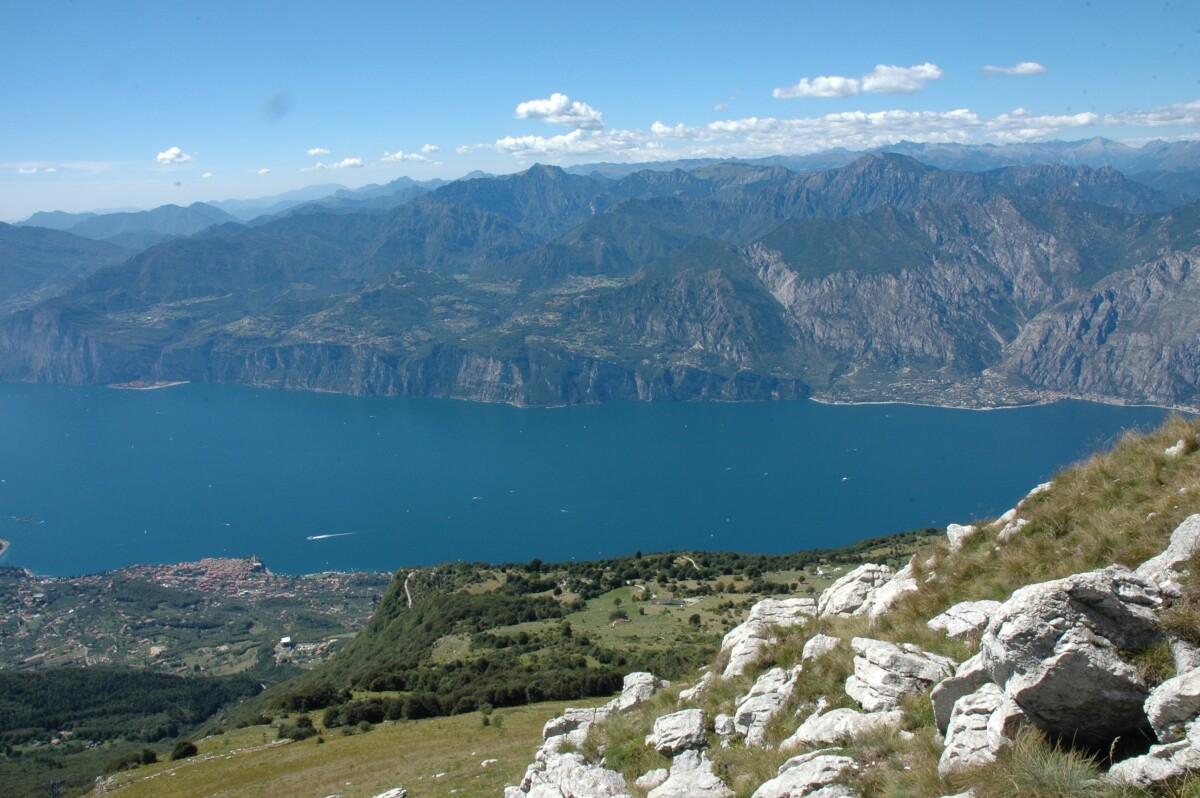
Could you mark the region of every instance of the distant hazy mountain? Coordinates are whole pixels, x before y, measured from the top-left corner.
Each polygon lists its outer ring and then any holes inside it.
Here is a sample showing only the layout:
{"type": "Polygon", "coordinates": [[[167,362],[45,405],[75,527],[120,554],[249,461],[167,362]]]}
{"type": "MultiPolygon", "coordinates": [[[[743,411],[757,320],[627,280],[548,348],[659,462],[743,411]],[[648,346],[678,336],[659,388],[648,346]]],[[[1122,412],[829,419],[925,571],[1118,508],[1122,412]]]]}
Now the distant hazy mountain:
{"type": "MultiPolygon", "coordinates": [[[[808,155],[778,156],[756,159],[732,159],[739,162],[767,166],[781,166],[798,173],[834,169],[845,166],[867,153],[892,153],[906,155],[927,165],[941,169],[982,172],[1013,166],[1051,165],[1100,167],[1109,166],[1128,174],[1151,172],[1193,172],[1200,169],[1200,141],[1152,142],[1137,148],[1102,138],[1088,140],[1020,143],[1001,145],[930,144],[905,141],[873,149],[863,153],[838,148],[808,155]]],[[[622,164],[600,163],[572,166],[567,171],[572,174],[586,175],[595,173],[612,178],[619,178],[642,170],[669,171],[676,169],[692,170],[718,161],[709,159],[622,164]]]]}
{"type": "Polygon", "coordinates": [[[147,211],[94,214],[66,214],[59,212],[35,214],[22,224],[26,226],[48,226],[94,240],[105,240],[119,235],[130,234],[155,237],[190,235],[215,224],[239,221],[235,217],[211,205],[198,202],[185,208],[175,205],[166,205],[147,211]]]}
{"type": "Polygon", "coordinates": [[[117,263],[128,255],[128,250],[111,243],[101,242],[46,228],[16,226],[0,223],[0,313],[6,313],[30,305],[66,290],[82,278],[103,266],[117,263]]]}
{"type": "MultiPolygon", "coordinates": [[[[434,188],[392,183],[247,226],[229,223],[163,244],[87,275],[68,291],[0,320],[0,375],[12,379],[104,383],[141,379],[222,381],[361,394],[446,396],[521,404],[548,404],[626,399],[754,399],[808,396],[855,400],[899,399],[956,404],[993,404],[1069,395],[1200,406],[1191,264],[1200,254],[1200,204],[1180,205],[1177,194],[1130,180],[1120,170],[1059,163],[968,171],[941,170],[904,155],[875,152],[838,168],[796,172],[776,163],[706,163],[689,170],[644,170],[615,178],[538,165],[516,175],[464,179],[434,188]],[[407,191],[418,193],[395,208],[374,207],[407,191]]],[[[1097,144],[1073,151],[1121,153],[1097,144]]],[[[1159,153],[1182,159],[1182,149],[1166,146],[1159,153]]]]}
{"type": "Polygon", "coordinates": [[[262,215],[271,215],[280,213],[291,207],[325,197],[345,189],[341,184],[319,184],[256,199],[230,199],[219,201],[212,201],[207,204],[226,212],[243,221],[248,221],[262,215]]]}
{"type": "Polygon", "coordinates": [[[401,177],[386,184],[372,184],[356,189],[342,189],[311,201],[294,205],[274,213],[265,213],[254,220],[256,224],[261,224],[283,216],[319,213],[382,213],[398,207],[427,192],[446,184],[444,180],[415,181],[407,177],[401,177]]]}

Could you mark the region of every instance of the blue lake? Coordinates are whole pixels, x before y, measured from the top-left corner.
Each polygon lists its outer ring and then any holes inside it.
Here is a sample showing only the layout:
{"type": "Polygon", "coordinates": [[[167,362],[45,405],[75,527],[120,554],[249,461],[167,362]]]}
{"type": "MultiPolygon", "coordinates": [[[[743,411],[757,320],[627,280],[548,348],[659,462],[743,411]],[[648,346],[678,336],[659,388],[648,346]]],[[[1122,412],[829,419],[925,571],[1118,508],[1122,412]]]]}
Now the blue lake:
{"type": "Polygon", "coordinates": [[[812,402],[647,404],[623,403],[552,409],[526,409],[442,400],[397,400],[267,391],[235,386],[191,385],[146,392],[0,383],[0,536],[13,544],[3,563],[55,575],[95,572],[135,563],[169,563],[214,556],[259,556],[276,572],[358,569],[384,570],[455,560],[507,561],[589,559],[656,550],[697,549],[779,552],[846,544],[865,537],[998,514],[1064,465],[1111,445],[1126,428],[1151,429],[1163,420],[1166,411],[1071,402],[1012,410],[981,412],[896,405],[828,406],[812,402]]]}

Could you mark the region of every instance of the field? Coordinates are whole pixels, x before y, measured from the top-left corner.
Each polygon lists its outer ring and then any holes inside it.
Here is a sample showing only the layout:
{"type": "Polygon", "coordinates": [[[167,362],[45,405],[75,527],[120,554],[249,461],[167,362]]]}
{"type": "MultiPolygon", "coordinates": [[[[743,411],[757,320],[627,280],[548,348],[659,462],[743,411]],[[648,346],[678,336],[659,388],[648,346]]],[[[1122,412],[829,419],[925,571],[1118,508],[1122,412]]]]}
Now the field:
{"type": "MultiPolygon", "coordinates": [[[[406,787],[410,798],[456,795],[465,797],[502,795],[505,784],[518,784],[541,739],[541,728],[550,717],[561,713],[565,703],[548,703],[495,711],[485,727],[478,711],[452,717],[378,724],[370,731],[345,735],[337,731],[325,731],[321,737],[290,743],[275,742],[276,730],[273,726],[248,727],[198,741],[199,754],[189,760],[144,766],[112,777],[94,794],[134,798],[200,798],[205,795],[220,798],[324,797],[369,798],[393,787],[406,787]]],[[[569,703],[586,706],[603,702],[587,700],[569,703]]],[[[312,718],[319,729],[319,712],[312,718]]]]}

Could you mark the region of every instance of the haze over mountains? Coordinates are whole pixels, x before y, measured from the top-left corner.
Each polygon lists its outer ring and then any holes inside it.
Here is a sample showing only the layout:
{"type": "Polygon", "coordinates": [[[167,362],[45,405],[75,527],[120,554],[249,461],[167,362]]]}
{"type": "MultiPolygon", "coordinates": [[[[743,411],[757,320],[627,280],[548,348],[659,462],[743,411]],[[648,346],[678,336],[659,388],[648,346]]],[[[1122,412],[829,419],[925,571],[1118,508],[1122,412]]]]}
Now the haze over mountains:
{"type": "Polygon", "coordinates": [[[0,377],[48,382],[217,381],[361,394],[444,396],[535,405],[627,399],[753,399],[803,397],[990,405],[1065,395],[1195,407],[1200,366],[1193,266],[1200,249],[1200,142],[1154,143],[1138,149],[1103,140],[1006,146],[899,145],[887,153],[831,153],[764,161],[560,168],[537,165],[520,174],[421,184],[404,178],[384,186],[266,200],[105,215],[37,214],[21,226],[0,226],[0,285],[8,286],[0,312],[0,377]]]}

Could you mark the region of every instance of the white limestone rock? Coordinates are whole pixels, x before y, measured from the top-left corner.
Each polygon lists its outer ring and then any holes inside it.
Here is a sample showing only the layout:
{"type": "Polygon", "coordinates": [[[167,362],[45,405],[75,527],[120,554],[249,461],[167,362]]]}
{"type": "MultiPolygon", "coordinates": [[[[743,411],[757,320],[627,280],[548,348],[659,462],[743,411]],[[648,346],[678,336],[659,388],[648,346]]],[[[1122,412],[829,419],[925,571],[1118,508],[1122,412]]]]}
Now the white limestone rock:
{"type": "Polygon", "coordinates": [[[1172,639],[1170,643],[1172,651],[1176,673],[1181,674],[1194,669],[1200,667],[1200,648],[1182,639],[1172,639]]]}
{"type": "Polygon", "coordinates": [[[990,675],[984,666],[981,655],[977,654],[959,665],[954,674],[938,683],[932,690],[930,695],[935,717],[936,726],[940,734],[946,734],[954,706],[959,699],[974,693],[986,684],[991,683],[990,675]]]}
{"type": "Polygon", "coordinates": [[[1021,588],[996,611],[981,640],[980,657],[993,682],[1001,686],[1039,728],[1089,744],[1107,745],[1114,738],[1146,723],[1142,705],[1149,692],[1137,668],[1121,659],[1120,652],[1145,648],[1159,639],[1161,632],[1154,610],[1161,602],[1158,586],[1119,565],[1021,588]]]}
{"type": "Polygon", "coordinates": [[[1039,494],[1050,490],[1053,486],[1053,481],[1047,481],[1036,486],[1024,497],[1018,505],[1018,507],[1029,499],[1039,494]]]}
{"type": "Polygon", "coordinates": [[[738,734],[734,716],[726,713],[718,713],[714,719],[714,730],[717,735],[724,737],[730,737],[738,734]]]}
{"type": "Polygon", "coordinates": [[[846,680],[845,692],[869,712],[898,709],[903,696],[914,693],[928,692],[933,685],[951,675],[955,667],[953,660],[929,653],[910,643],[900,647],[893,643],[865,638],[854,638],[850,643],[856,655],[854,659],[854,673],[846,680]]]}
{"type": "Polygon", "coordinates": [[[1145,712],[1160,742],[1172,741],[1178,729],[1200,716],[1200,669],[1194,669],[1167,680],[1151,691],[1144,705],[1145,712]]]}
{"type": "Polygon", "coordinates": [[[946,530],[949,546],[949,550],[952,554],[958,552],[967,538],[975,534],[979,530],[973,525],[949,524],[946,530]]]}
{"type": "Polygon", "coordinates": [[[866,733],[882,728],[899,728],[904,714],[898,710],[870,713],[863,713],[847,708],[837,708],[824,713],[819,709],[811,714],[792,735],[780,744],[780,750],[790,750],[795,748],[819,745],[832,745],[854,739],[866,733]]]}
{"type": "Polygon", "coordinates": [[[626,783],[619,773],[597,766],[588,764],[581,755],[573,753],[556,753],[545,758],[538,768],[530,767],[519,789],[531,798],[559,795],[563,798],[612,798],[629,794],[626,783]]]}
{"type": "Polygon", "coordinates": [[[376,798],[406,798],[408,794],[407,790],[401,787],[397,787],[388,790],[373,797],[376,798]]]}
{"type": "Polygon", "coordinates": [[[704,712],[700,709],[688,709],[659,717],[655,720],[652,733],[645,738],[646,745],[653,746],[657,752],[671,757],[685,750],[707,747],[704,712]]]}
{"type": "Polygon", "coordinates": [[[866,613],[865,607],[872,593],[892,579],[896,573],[890,566],[867,563],[856,568],[837,580],[822,592],[817,607],[817,615],[822,618],[836,616],[847,617],[866,613]]]}
{"type": "Polygon", "coordinates": [[[733,798],[735,792],[713,773],[712,764],[702,752],[689,750],[675,757],[671,765],[667,780],[649,792],[647,798],[733,798]]]}
{"type": "Polygon", "coordinates": [[[704,692],[711,685],[716,675],[711,671],[706,670],[697,683],[691,687],[683,690],[679,694],[679,701],[682,703],[689,703],[697,701],[704,692]]]}
{"type": "Polygon", "coordinates": [[[1200,771],[1200,723],[1194,722],[1188,725],[1184,739],[1172,743],[1153,746],[1146,754],[1121,761],[1112,766],[1106,777],[1110,781],[1130,784],[1145,788],[1164,782],[1178,779],[1193,771],[1200,771]]]}
{"type": "MultiPolygon", "coordinates": [[[[753,794],[752,798],[797,798],[816,795],[817,791],[829,785],[847,770],[855,767],[855,761],[851,757],[830,753],[833,749],[822,749],[813,752],[790,758],[779,769],[775,778],[763,783],[753,794]]],[[[827,798],[832,798],[831,793],[826,793],[827,798]]]]}
{"type": "Polygon", "coordinates": [[[728,662],[722,674],[725,678],[741,675],[752,664],[757,661],[762,649],[777,642],[774,629],[806,624],[816,613],[816,602],[810,598],[791,598],[787,599],[764,599],[753,606],[745,622],[725,634],[720,651],[728,654],[728,662]]]}
{"type": "Polygon", "coordinates": [[[620,695],[604,706],[607,710],[615,712],[623,712],[649,699],[660,689],[670,685],[669,681],[659,679],[649,672],[634,672],[624,676],[622,691],[620,695]]]}
{"type": "Polygon", "coordinates": [[[1186,446],[1186,441],[1183,439],[1179,439],[1175,444],[1164,449],[1164,456],[1171,458],[1179,457],[1185,452],[1186,446]]]}
{"type": "Polygon", "coordinates": [[[818,659],[835,650],[841,645],[841,638],[819,633],[808,640],[803,647],[801,661],[803,663],[818,659]]]}
{"type": "Polygon", "coordinates": [[[1028,519],[1017,518],[1005,524],[1001,530],[997,533],[996,540],[1002,544],[1007,543],[1029,523],[1028,519]]]}
{"type": "Polygon", "coordinates": [[[613,712],[606,706],[594,708],[566,708],[563,715],[550,719],[543,727],[543,743],[542,752],[549,754],[557,753],[564,745],[580,746],[584,743],[593,724],[610,716],[613,712]]]}
{"type": "Polygon", "coordinates": [[[946,735],[945,746],[938,765],[939,775],[944,777],[952,772],[989,763],[995,760],[997,753],[1012,743],[1012,736],[1025,719],[1016,703],[1006,697],[997,685],[988,683],[972,694],[959,699],[955,704],[946,735]]]}
{"type": "Polygon", "coordinates": [[[1161,586],[1165,583],[1177,582],[1182,575],[1181,568],[1200,545],[1200,514],[1194,514],[1185,519],[1172,533],[1168,547],[1162,553],[1140,565],[1135,572],[1138,576],[1152,581],[1161,586]]]}
{"type": "Polygon", "coordinates": [[[931,630],[940,631],[955,639],[967,639],[980,633],[987,625],[993,614],[1000,606],[1002,602],[991,600],[964,601],[951,607],[928,621],[927,625],[931,630]]]}
{"type": "Polygon", "coordinates": [[[913,575],[913,567],[911,562],[895,574],[892,579],[871,593],[863,608],[863,613],[867,615],[872,624],[882,615],[891,609],[903,596],[918,590],[920,586],[913,575]]]}
{"type": "Polygon", "coordinates": [[[636,779],[634,783],[636,787],[645,791],[649,791],[662,784],[667,780],[669,773],[668,768],[659,768],[647,772],[636,779]]]}
{"type": "Polygon", "coordinates": [[[775,667],[761,675],[747,694],[737,699],[737,707],[734,714],[734,725],[737,733],[745,737],[746,744],[753,746],[765,746],[765,733],[767,724],[783,709],[792,693],[801,670],[799,666],[789,671],[775,667]]]}

